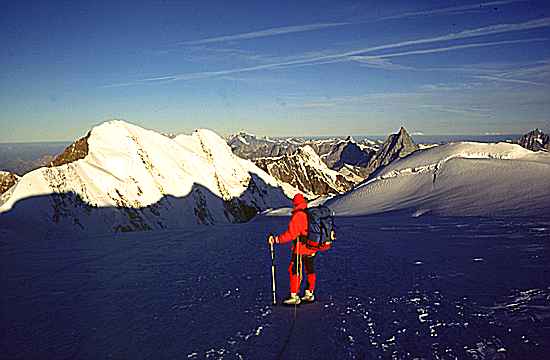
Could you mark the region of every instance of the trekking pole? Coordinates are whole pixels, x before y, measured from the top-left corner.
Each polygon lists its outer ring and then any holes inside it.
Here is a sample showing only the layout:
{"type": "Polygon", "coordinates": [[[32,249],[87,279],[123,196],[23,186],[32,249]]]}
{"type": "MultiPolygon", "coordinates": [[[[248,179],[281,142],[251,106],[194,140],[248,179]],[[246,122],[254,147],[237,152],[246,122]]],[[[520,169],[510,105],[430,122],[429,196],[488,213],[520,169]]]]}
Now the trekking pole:
{"type": "MultiPolygon", "coordinates": [[[[273,305],[276,305],[276,291],[275,272],[275,268],[274,249],[272,241],[270,244],[271,259],[272,261],[271,269],[272,275],[272,291],[273,305]]],[[[274,235],[270,234],[270,238],[274,237],[272,236],[274,235]]]]}

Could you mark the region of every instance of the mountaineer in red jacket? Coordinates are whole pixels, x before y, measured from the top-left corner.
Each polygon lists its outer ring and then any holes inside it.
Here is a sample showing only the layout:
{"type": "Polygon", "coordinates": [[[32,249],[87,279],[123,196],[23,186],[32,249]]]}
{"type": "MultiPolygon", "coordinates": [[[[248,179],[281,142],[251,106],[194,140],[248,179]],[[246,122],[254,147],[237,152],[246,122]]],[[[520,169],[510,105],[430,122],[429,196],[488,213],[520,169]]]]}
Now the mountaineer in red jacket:
{"type": "Polygon", "coordinates": [[[294,208],[292,214],[287,230],[278,236],[271,236],[268,241],[270,243],[284,244],[294,240],[293,245],[292,254],[288,270],[290,277],[290,297],[283,302],[288,305],[299,305],[301,301],[310,302],[314,301],[314,292],[316,280],[316,276],[314,266],[314,257],[318,250],[324,251],[331,245],[324,245],[320,248],[307,246],[308,225],[307,202],[303,195],[299,193],[294,196],[293,201],[294,208]],[[302,277],[302,262],[304,265],[307,277],[307,287],[305,294],[301,299],[298,295],[302,277]]]}

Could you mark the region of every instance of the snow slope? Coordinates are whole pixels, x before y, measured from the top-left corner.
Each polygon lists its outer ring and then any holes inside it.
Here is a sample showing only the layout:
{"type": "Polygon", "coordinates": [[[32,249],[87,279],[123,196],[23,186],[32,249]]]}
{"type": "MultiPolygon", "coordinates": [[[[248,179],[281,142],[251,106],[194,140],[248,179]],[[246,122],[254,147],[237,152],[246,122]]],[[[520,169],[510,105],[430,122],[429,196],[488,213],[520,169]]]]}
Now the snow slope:
{"type": "Polygon", "coordinates": [[[490,144],[469,142],[460,142],[418,151],[385,167],[373,175],[373,177],[350,192],[326,203],[339,215],[354,216],[406,209],[417,215],[429,212],[441,215],[459,215],[463,216],[480,215],[548,216],[550,210],[550,154],[542,153],[534,153],[517,145],[505,143],[490,144]]]}
{"type": "Polygon", "coordinates": [[[66,230],[77,229],[94,232],[143,230],[175,227],[201,223],[237,222],[247,220],[258,211],[289,204],[288,200],[276,180],[250,162],[235,156],[222,138],[208,130],[197,130],[191,135],[180,135],[172,139],[161,134],[121,121],[110,121],[93,128],[87,140],[89,149],[87,155],[82,159],[60,166],[40,168],[25,175],[10,191],[0,198],[0,222],[12,226],[46,230],[47,229],[66,230]]]}

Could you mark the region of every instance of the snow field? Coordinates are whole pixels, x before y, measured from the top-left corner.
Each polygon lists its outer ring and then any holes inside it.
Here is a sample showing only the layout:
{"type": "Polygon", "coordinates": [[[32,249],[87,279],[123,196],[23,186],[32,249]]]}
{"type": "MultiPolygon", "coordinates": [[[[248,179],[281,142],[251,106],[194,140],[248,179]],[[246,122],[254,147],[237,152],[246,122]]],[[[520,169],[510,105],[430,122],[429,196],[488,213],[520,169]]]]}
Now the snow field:
{"type": "MultiPolygon", "coordinates": [[[[525,219],[448,218],[425,216],[418,218],[386,215],[356,218],[338,218],[338,242],[330,252],[318,255],[315,265],[318,273],[317,302],[297,309],[271,306],[271,262],[266,240],[267,233],[283,231],[287,222],[286,218],[263,217],[249,224],[208,226],[193,229],[82,237],[20,238],[17,233],[7,233],[14,238],[2,243],[4,332],[0,345],[2,358],[68,357],[81,358],[263,358],[267,359],[308,357],[351,358],[488,358],[504,351],[510,359],[540,358],[549,351],[550,291],[546,277],[550,256],[547,244],[549,223],[545,220],[525,219]]],[[[287,295],[289,247],[276,246],[277,286],[279,300],[287,295]]]]}
{"type": "Polygon", "coordinates": [[[418,151],[389,165],[350,192],[327,203],[340,215],[351,216],[373,214],[406,209],[411,215],[418,216],[428,213],[443,215],[474,216],[539,216],[550,213],[550,154],[541,152],[535,153],[513,144],[454,143],[418,151]]]}

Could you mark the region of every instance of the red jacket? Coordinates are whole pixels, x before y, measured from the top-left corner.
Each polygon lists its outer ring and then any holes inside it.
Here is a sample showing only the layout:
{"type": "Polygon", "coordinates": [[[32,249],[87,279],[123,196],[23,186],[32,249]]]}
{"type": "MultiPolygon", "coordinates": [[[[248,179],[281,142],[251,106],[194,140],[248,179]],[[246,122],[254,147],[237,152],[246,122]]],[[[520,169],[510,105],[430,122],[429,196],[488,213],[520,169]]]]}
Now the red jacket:
{"type": "MultiPolygon", "coordinates": [[[[277,242],[283,244],[294,240],[298,238],[298,236],[302,236],[306,237],[308,234],[308,217],[306,212],[307,206],[307,202],[304,200],[294,204],[294,208],[287,230],[281,234],[277,236],[277,242]]],[[[313,249],[309,248],[303,243],[297,240],[293,246],[293,252],[301,255],[305,255],[309,256],[314,254],[319,250],[323,251],[328,249],[330,245],[323,246],[319,249],[313,249]]]]}

